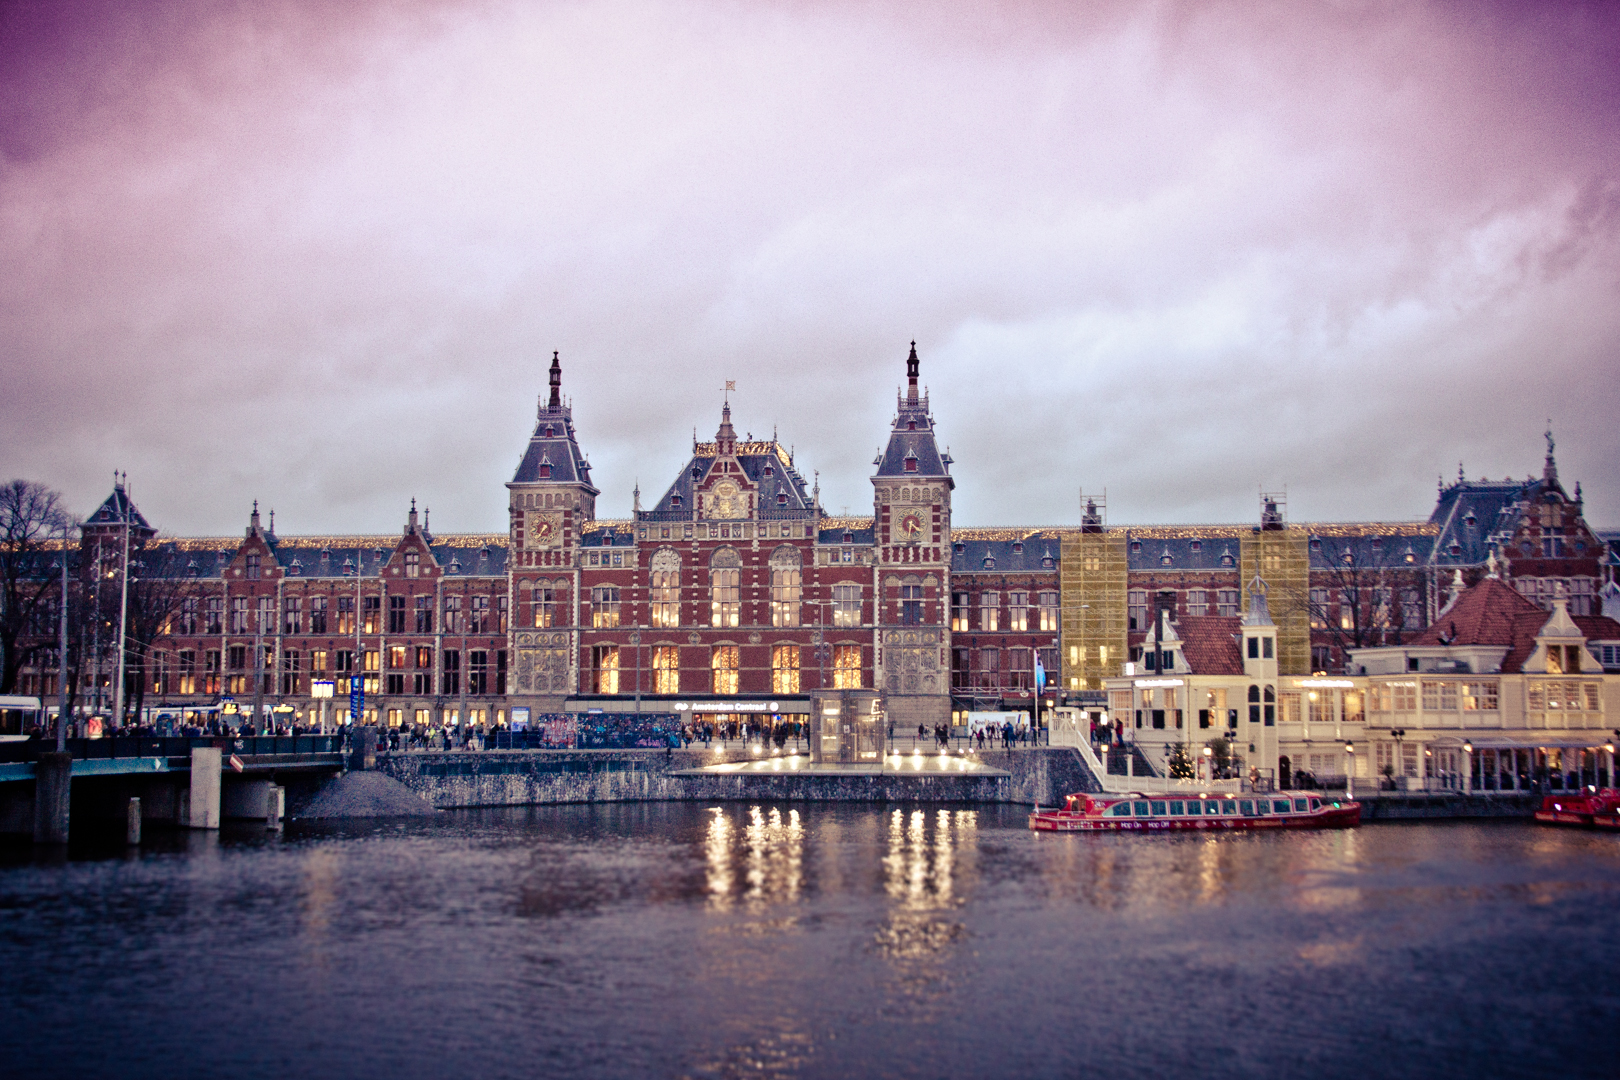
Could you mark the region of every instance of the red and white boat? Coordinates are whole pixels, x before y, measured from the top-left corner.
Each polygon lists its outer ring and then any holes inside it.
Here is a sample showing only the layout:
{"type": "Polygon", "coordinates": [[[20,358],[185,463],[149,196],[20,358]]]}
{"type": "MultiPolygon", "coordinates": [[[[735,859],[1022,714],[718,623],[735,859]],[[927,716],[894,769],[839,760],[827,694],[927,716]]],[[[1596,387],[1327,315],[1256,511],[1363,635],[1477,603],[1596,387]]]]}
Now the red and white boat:
{"type": "Polygon", "coordinates": [[[1061,809],[1037,810],[1029,815],[1029,827],[1036,831],[1145,831],[1334,828],[1354,827],[1360,823],[1360,802],[1318,794],[1303,795],[1289,792],[1237,795],[1220,792],[1203,794],[1165,794],[1113,793],[1096,795],[1076,794],[1067,797],[1061,809]]]}
{"type": "Polygon", "coordinates": [[[1546,824],[1581,827],[1591,827],[1620,830],[1620,790],[1607,788],[1603,789],[1546,796],[1541,807],[1534,815],[1536,821],[1546,824]]]}

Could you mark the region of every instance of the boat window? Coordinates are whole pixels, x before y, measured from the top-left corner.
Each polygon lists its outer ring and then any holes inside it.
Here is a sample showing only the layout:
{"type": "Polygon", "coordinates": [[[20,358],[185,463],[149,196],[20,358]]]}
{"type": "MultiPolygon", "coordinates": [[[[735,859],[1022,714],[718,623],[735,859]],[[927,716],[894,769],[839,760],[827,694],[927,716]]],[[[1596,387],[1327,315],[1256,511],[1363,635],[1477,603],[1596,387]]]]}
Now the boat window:
{"type": "Polygon", "coordinates": [[[1305,799],[1293,799],[1295,812],[1306,812],[1308,809],[1308,801],[1305,799]]]}
{"type": "Polygon", "coordinates": [[[1254,805],[1252,800],[1242,800],[1240,803],[1240,814],[1243,816],[1254,816],[1254,805]]]}
{"type": "Polygon", "coordinates": [[[1283,799],[1273,801],[1273,813],[1284,814],[1289,812],[1290,807],[1289,800],[1283,799]]]}
{"type": "Polygon", "coordinates": [[[1220,814],[1219,805],[1217,801],[1210,800],[1205,803],[1205,811],[1206,815],[1214,816],[1220,814]]]}
{"type": "Polygon", "coordinates": [[[1192,800],[1187,802],[1186,807],[1186,814],[1193,816],[1200,816],[1202,812],[1202,802],[1197,800],[1192,800]]]}
{"type": "Polygon", "coordinates": [[[1171,801],[1169,804],[1169,814],[1172,816],[1183,816],[1183,803],[1180,801],[1171,801]]]}
{"type": "Polygon", "coordinates": [[[1317,810],[1321,809],[1321,800],[1314,798],[1310,800],[1312,810],[1317,810]]]}
{"type": "Polygon", "coordinates": [[[1127,816],[1131,816],[1131,805],[1128,801],[1113,805],[1106,813],[1110,816],[1122,817],[1127,816]]]}
{"type": "Polygon", "coordinates": [[[1166,813],[1166,802],[1157,800],[1152,802],[1151,807],[1151,812],[1153,816],[1164,816],[1166,813]]]}
{"type": "Polygon", "coordinates": [[[1144,801],[1134,803],[1135,809],[1135,816],[1140,816],[1144,817],[1149,816],[1149,803],[1144,801]]]}
{"type": "Polygon", "coordinates": [[[1235,801],[1225,800],[1222,805],[1222,813],[1226,815],[1236,815],[1237,811],[1237,806],[1235,801]]]}

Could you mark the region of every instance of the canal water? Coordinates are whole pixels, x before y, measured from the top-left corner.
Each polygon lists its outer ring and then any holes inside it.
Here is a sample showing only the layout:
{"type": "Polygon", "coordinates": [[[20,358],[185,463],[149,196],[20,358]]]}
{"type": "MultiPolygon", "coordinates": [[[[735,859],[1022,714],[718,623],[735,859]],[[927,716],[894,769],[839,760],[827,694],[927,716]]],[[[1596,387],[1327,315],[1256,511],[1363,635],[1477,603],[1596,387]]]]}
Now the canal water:
{"type": "Polygon", "coordinates": [[[1344,832],[1172,837],[1031,835],[1020,809],[666,803],[451,812],[422,823],[157,836],[135,855],[90,840],[51,860],[24,846],[0,850],[0,1074],[9,1077],[853,1077],[1620,1077],[1620,838],[1513,823],[1375,824],[1344,832]]]}

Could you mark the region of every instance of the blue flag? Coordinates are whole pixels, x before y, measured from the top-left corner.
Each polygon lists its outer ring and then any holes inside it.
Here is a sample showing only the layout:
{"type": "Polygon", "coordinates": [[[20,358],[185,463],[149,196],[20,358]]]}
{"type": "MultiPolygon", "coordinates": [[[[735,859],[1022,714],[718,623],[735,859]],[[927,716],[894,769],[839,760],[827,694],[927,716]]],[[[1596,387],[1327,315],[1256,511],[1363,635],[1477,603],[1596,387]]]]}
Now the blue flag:
{"type": "Polygon", "coordinates": [[[1046,683],[1046,672],[1041,662],[1038,657],[1035,662],[1035,682],[1037,693],[1044,691],[1046,683]]]}

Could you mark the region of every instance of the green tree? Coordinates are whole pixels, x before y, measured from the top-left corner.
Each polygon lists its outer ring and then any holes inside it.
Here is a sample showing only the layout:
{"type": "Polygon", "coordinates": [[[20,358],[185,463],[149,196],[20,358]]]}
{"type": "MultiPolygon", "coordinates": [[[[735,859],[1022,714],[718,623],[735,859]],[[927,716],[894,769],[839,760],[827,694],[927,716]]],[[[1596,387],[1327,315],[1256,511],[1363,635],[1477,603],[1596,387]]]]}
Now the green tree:
{"type": "Polygon", "coordinates": [[[1186,744],[1176,744],[1171,749],[1167,762],[1167,769],[1169,777],[1173,779],[1189,780],[1195,778],[1195,770],[1186,744]]]}

